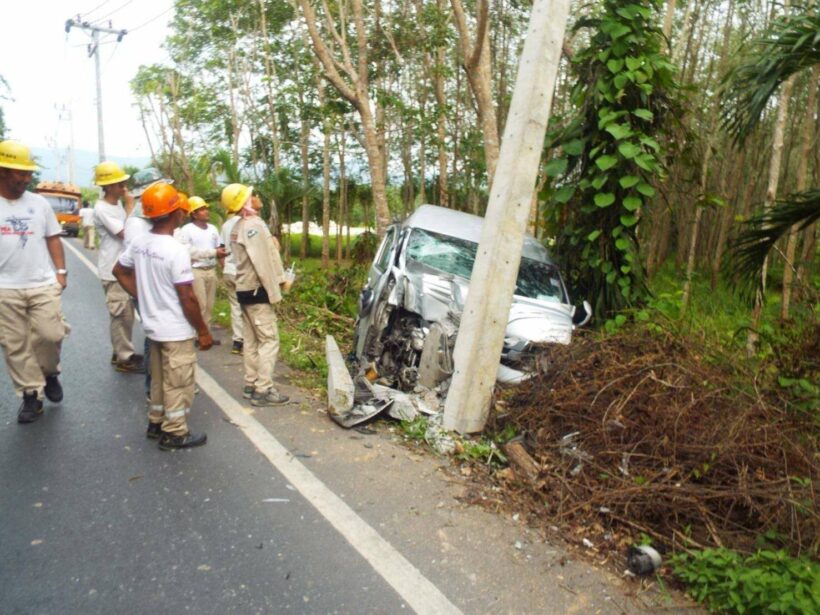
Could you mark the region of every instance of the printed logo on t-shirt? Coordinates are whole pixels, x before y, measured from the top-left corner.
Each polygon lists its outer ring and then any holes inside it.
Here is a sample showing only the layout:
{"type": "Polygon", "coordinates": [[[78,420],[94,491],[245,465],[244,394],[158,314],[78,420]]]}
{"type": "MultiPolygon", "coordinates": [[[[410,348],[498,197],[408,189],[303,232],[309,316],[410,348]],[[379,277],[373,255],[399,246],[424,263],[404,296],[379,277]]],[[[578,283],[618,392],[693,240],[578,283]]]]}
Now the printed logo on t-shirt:
{"type": "Polygon", "coordinates": [[[259,231],[255,229],[252,229],[248,231],[247,234],[248,239],[250,239],[257,235],[259,231]]]}
{"type": "Polygon", "coordinates": [[[19,236],[20,242],[20,247],[24,249],[29,237],[35,233],[29,228],[32,217],[25,218],[16,216],[11,216],[6,218],[5,222],[0,227],[0,235],[15,235],[19,236]]]}

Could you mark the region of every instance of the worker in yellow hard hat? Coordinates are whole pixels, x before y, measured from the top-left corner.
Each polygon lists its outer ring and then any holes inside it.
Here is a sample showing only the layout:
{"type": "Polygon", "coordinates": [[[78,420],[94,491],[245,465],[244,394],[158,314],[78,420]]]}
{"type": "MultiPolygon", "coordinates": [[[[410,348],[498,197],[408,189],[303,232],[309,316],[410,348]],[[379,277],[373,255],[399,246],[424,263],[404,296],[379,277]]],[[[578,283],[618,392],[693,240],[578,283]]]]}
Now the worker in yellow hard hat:
{"type": "Polygon", "coordinates": [[[240,184],[232,184],[223,189],[221,201],[223,206],[228,212],[236,214],[239,218],[232,231],[230,249],[236,264],[236,292],[243,316],[244,350],[244,378],[243,397],[251,400],[251,405],[259,407],[272,406],[285,403],[290,399],[275,388],[273,377],[279,349],[278,327],[274,306],[282,297],[280,288],[285,282],[285,273],[277,247],[266,224],[258,215],[262,205],[261,200],[253,196],[253,188],[240,184]]]}
{"type": "Polygon", "coordinates": [[[133,198],[128,194],[127,181],[130,176],[120,166],[113,162],[105,161],[95,167],[94,183],[102,188],[103,194],[94,207],[95,226],[100,240],[98,263],[98,276],[102,284],[110,319],[110,335],[112,346],[112,354],[111,361],[117,371],[124,373],[145,373],[143,356],[135,353],[132,337],[135,318],[133,303],[113,274],[113,268],[124,248],[124,232],[127,213],[124,204],[133,205],[133,198]]]}
{"type": "Polygon", "coordinates": [[[19,423],[35,422],[43,413],[43,397],[54,403],[62,401],[63,391],[59,380],[61,343],[70,330],[62,315],[61,294],[67,283],[67,274],[63,249],[60,237],[62,229],[49,203],[41,196],[27,190],[37,166],[31,157],[29,148],[17,141],[0,141],[0,341],[6,360],[8,371],[17,395],[23,398],[17,417],[19,423]]]}
{"type": "Polygon", "coordinates": [[[192,196],[188,199],[190,222],[179,229],[175,236],[180,241],[189,247],[194,275],[194,284],[193,288],[202,310],[203,321],[209,326],[212,319],[212,313],[216,296],[217,278],[216,269],[217,261],[224,257],[226,250],[220,248],[220,239],[218,229],[210,221],[210,212],[207,202],[199,196],[192,196]]]}
{"type": "Polygon", "coordinates": [[[227,211],[227,219],[223,222],[220,232],[220,242],[226,249],[226,255],[222,262],[222,279],[229,301],[232,338],[231,354],[242,355],[244,351],[244,335],[242,311],[236,296],[236,264],[233,254],[230,250],[232,230],[240,218],[234,213],[227,211]]]}
{"type": "Polygon", "coordinates": [[[129,294],[138,300],[143,320],[143,327],[150,344],[151,387],[146,437],[159,440],[159,449],[166,450],[190,448],[206,444],[207,436],[203,433],[191,433],[186,420],[194,400],[196,356],[194,338],[202,351],[212,346],[212,337],[204,321],[192,287],[194,281],[188,249],[173,238],[173,233],[185,216],[180,195],[170,184],[160,182],[148,187],[142,195],[143,216],[152,223],[152,232],[141,234],[129,243],[114,268],[114,275],[129,294]]]}

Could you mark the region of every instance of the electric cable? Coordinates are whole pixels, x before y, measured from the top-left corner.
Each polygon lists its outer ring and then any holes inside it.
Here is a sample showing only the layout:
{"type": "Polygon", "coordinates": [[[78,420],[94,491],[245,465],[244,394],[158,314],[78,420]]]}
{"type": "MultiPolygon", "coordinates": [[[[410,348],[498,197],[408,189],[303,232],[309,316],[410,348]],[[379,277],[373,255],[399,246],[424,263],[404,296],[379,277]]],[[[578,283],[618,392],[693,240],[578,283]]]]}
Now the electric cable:
{"type": "Polygon", "coordinates": [[[158,19],[175,8],[176,7],[172,6],[167,9],[154,17],[133,28],[129,29],[129,33],[133,33],[134,31],[138,30],[147,25],[158,19]]]}
{"type": "Polygon", "coordinates": [[[93,13],[110,2],[112,0],[105,0],[89,11],[88,11],[81,15],[86,19],[93,13]]]}
{"type": "Polygon", "coordinates": [[[130,4],[135,0],[127,0],[126,2],[107,14],[102,17],[94,19],[92,23],[98,24],[103,21],[104,21],[130,4]]]}

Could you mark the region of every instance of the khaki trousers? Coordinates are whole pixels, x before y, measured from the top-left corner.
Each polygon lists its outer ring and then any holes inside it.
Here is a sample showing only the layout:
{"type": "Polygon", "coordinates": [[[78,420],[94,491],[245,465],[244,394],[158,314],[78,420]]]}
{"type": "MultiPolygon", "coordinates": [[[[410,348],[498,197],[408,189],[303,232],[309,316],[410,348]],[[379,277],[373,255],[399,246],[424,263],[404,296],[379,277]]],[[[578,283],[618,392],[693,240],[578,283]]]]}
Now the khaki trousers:
{"type": "Polygon", "coordinates": [[[9,374],[18,396],[35,390],[42,399],[45,376],[59,374],[61,341],[68,335],[69,328],[63,317],[61,306],[62,287],[56,284],[28,289],[0,289],[0,342],[5,356],[9,374]]]}
{"type": "Polygon", "coordinates": [[[223,281],[227,291],[230,308],[230,312],[232,332],[232,340],[241,342],[244,338],[243,333],[243,322],[242,311],[236,295],[236,276],[232,274],[223,274],[223,281]]]}
{"type": "Polygon", "coordinates": [[[193,290],[199,304],[203,320],[209,327],[212,319],[212,314],[216,295],[217,277],[215,268],[207,269],[193,268],[194,279],[193,286],[193,290]]]}
{"type": "Polygon", "coordinates": [[[132,341],[132,335],[134,320],[134,306],[130,297],[118,282],[103,280],[102,284],[105,294],[106,304],[110,318],[110,335],[113,351],[118,361],[127,361],[134,353],[134,347],[132,341]]]}
{"type": "Polygon", "coordinates": [[[150,423],[160,424],[163,431],[175,435],[183,435],[188,433],[187,416],[190,412],[195,392],[195,379],[196,355],[193,338],[188,340],[171,342],[159,342],[149,339],[150,355],[149,367],[151,375],[151,386],[148,419],[150,423]]]}
{"type": "Polygon", "coordinates": [[[256,392],[262,394],[273,388],[273,376],[279,349],[279,343],[277,321],[274,308],[271,304],[242,305],[244,336],[244,386],[253,386],[256,392]]]}
{"type": "Polygon", "coordinates": [[[84,239],[83,244],[85,248],[90,249],[96,249],[95,234],[95,228],[92,224],[92,226],[83,226],[84,239]]]}

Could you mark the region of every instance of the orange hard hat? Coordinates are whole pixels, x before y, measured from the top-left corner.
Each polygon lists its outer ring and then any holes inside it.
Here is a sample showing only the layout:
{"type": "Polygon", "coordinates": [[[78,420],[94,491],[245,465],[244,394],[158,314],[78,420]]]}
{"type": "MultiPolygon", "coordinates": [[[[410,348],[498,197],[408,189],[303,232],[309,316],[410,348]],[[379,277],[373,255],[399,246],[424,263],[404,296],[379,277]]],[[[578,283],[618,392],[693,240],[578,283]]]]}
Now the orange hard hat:
{"type": "Polygon", "coordinates": [[[151,186],[144,192],[142,196],[143,216],[150,219],[156,219],[167,215],[180,208],[183,202],[178,191],[169,184],[160,182],[151,186]]]}
{"type": "Polygon", "coordinates": [[[180,200],[179,208],[187,213],[191,214],[190,202],[188,197],[186,193],[178,191],[178,193],[180,200]]]}

